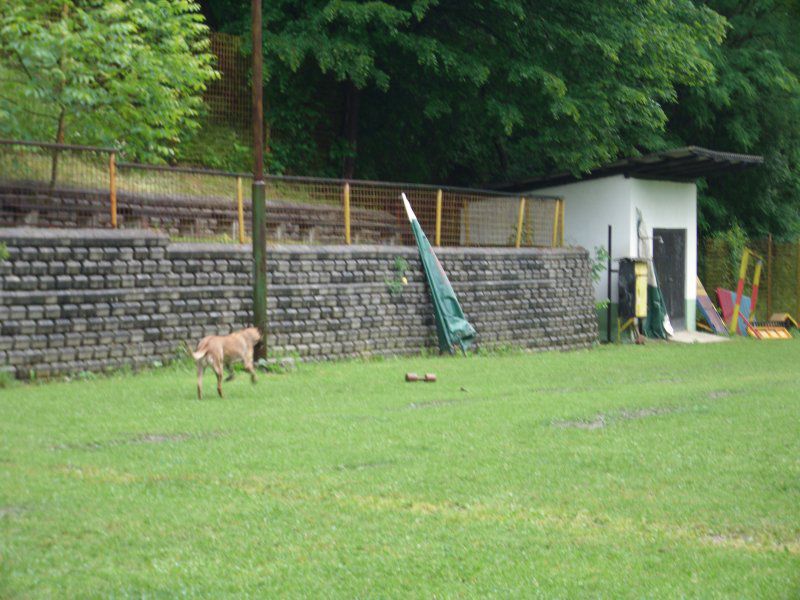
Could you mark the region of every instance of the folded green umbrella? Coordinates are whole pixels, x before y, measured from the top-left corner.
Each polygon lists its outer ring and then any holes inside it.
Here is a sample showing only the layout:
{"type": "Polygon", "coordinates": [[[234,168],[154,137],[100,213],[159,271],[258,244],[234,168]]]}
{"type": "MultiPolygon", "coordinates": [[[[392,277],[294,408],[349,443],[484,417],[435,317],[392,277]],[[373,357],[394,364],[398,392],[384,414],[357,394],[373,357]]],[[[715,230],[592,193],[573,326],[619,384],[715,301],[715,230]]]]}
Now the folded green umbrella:
{"type": "Polygon", "coordinates": [[[417,244],[421,261],[424,269],[434,309],[438,340],[440,351],[454,353],[454,345],[459,345],[464,354],[476,337],[476,331],[466,319],[457,298],[445,273],[418,221],[404,192],[402,198],[417,244]]]}
{"type": "Polygon", "coordinates": [[[640,210],[637,208],[637,232],[639,243],[639,257],[645,259],[648,265],[647,308],[647,314],[643,327],[644,333],[647,337],[667,339],[674,334],[668,314],[663,296],[659,286],[649,243],[648,230],[640,210]]]}

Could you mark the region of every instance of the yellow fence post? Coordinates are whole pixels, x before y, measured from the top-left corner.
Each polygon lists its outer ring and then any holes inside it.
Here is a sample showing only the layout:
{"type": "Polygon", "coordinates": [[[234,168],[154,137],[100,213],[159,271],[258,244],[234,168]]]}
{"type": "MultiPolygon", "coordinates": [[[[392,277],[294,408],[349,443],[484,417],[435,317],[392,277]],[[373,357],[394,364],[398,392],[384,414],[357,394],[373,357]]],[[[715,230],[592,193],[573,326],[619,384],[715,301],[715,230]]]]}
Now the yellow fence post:
{"type": "Polygon", "coordinates": [[[736,298],[730,323],[728,324],[729,332],[732,335],[736,334],[738,327],[738,321],[741,301],[743,293],[750,253],[745,247],[742,257],[739,274],[739,278],[737,286],[736,298]]]}
{"type": "Polygon", "coordinates": [[[435,246],[441,246],[441,228],[442,206],[442,198],[443,194],[441,189],[438,189],[436,199],[436,216],[435,239],[435,246]]]}
{"type": "Polygon", "coordinates": [[[556,247],[558,240],[558,233],[560,209],[560,200],[556,200],[555,203],[553,222],[552,236],[552,240],[551,247],[556,247]]]}
{"type": "Polygon", "coordinates": [[[115,152],[111,152],[109,158],[109,173],[110,181],[109,179],[110,193],[110,205],[111,227],[116,229],[118,225],[117,220],[117,204],[116,181],[116,173],[115,152]]]}
{"type": "Polygon", "coordinates": [[[239,228],[238,237],[240,245],[245,243],[244,219],[242,177],[237,177],[237,202],[238,224],[239,228]]]}
{"type": "Polygon", "coordinates": [[[529,244],[532,248],[535,244],[533,226],[532,210],[531,205],[533,203],[526,203],[525,228],[526,241],[526,245],[529,244]]]}
{"type": "Polygon", "coordinates": [[[525,209],[525,204],[526,202],[524,197],[520,197],[518,215],[518,216],[515,245],[516,248],[520,248],[521,244],[522,236],[522,230],[524,221],[525,209]]]}
{"type": "Polygon", "coordinates": [[[563,198],[559,200],[560,206],[560,224],[559,222],[560,240],[559,247],[564,247],[564,229],[565,207],[565,202],[563,198]]]}
{"type": "Polygon", "coordinates": [[[351,243],[351,225],[350,202],[350,185],[348,181],[344,185],[343,195],[344,211],[345,244],[350,245],[351,243]]]}

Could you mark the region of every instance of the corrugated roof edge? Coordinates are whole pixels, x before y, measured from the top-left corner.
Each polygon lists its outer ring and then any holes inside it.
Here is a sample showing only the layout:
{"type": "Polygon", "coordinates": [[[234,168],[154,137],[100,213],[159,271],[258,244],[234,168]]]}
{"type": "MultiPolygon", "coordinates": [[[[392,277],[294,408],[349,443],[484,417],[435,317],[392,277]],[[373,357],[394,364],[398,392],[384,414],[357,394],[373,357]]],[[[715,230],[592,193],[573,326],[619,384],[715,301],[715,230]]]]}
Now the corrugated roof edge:
{"type": "Polygon", "coordinates": [[[636,177],[674,181],[693,181],[702,176],[763,164],[764,160],[762,156],[719,151],[696,146],[687,146],[619,160],[599,166],[585,174],[576,176],[568,171],[539,178],[482,186],[486,188],[510,192],[534,190],[557,185],[621,174],[627,177],[636,177]]]}

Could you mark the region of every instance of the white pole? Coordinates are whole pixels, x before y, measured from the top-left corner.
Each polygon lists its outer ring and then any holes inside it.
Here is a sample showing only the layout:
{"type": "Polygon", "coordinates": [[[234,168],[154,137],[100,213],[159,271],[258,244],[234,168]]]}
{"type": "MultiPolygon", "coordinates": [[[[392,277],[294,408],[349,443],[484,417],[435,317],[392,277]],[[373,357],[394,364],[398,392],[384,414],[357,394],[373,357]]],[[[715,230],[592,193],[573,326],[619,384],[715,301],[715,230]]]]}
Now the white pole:
{"type": "Polygon", "coordinates": [[[400,193],[410,222],[417,220],[415,215],[405,194],[406,193],[400,193]]]}

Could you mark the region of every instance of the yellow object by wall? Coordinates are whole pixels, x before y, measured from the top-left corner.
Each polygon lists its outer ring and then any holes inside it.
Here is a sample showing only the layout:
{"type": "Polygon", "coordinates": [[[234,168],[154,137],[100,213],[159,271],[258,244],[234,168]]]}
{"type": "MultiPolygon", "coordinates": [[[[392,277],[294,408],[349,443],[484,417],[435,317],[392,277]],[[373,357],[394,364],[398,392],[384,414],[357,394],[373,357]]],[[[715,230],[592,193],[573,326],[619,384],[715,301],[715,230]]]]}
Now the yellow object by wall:
{"type": "Polygon", "coordinates": [[[635,300],[635,316],[640,318],[647,317],[647,263],[643,261],[637,261],[634,266],[636,299],[635,300]]]}

